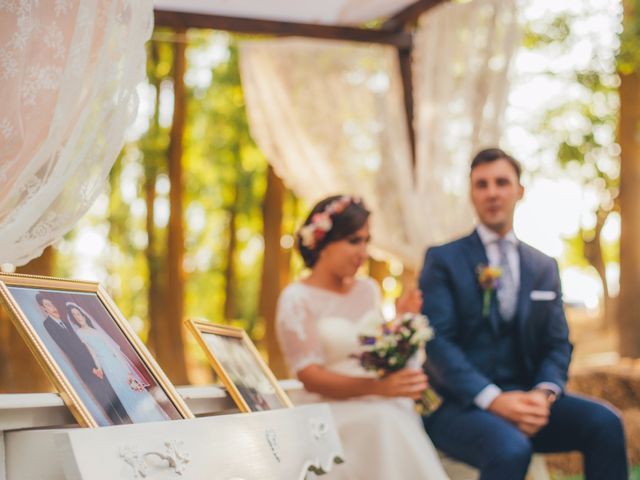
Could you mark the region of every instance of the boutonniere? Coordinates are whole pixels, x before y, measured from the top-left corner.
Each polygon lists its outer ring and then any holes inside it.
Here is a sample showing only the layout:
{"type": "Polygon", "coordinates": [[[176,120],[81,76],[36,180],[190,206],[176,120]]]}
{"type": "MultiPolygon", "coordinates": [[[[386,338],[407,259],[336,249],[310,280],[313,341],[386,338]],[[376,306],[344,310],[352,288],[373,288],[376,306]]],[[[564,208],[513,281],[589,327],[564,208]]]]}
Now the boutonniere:
{"type": "Polygon", "coordinates": [[[484,318],[488,317],[489,313],[491,297],[492,292],[498,287],[499,278],[502,276],[502,270],[498,267],[494,267],[489,265],[481,264],[476,267],[476,270],[479,284],[483,292],[483,304],[482,315],[484,318]]]}

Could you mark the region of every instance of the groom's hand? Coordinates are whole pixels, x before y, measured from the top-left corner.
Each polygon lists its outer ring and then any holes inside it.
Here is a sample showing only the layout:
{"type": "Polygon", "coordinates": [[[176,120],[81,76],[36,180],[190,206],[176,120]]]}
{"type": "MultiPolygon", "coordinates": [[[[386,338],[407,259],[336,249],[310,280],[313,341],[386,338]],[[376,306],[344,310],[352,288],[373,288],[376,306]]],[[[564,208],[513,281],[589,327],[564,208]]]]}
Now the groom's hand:
{"type": "Polygon", "coordinates": [[[544,423],[536,422],[531,423],[529,422],[522,422],[517,426],[524,433],[529,436],[532,437],[548,423],[551,403],[549,397],[541,390],[532,390],[526,393],[526,402],[532,405],[536,406],[542,410],[546,410],[546,415],[544,423]]]}
{"type": "Polygon", "coordinates": [[[398,316],[406,313],[420,313],[423,303],[423,299],[421,291],[414,287],[408,287],[396,301],[396,312],[398,316]]]}
{"type": "Polygon", "coordinates": [[[487,410],[511,422],[520,430],[528,436],[533,436],[542,428],[547,424],[549,416],[549,404],[543,393],[534,391],[530,392],[517,391],[501,392],[489,406],[487,410]]]}

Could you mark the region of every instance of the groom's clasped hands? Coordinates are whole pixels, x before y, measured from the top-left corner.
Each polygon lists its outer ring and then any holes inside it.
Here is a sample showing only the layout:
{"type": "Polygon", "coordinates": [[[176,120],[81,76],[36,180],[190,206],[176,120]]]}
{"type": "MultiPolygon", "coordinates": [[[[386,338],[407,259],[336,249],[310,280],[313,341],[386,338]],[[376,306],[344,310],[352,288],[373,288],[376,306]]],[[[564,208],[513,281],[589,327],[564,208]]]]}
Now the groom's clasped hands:
{"type": "Polygon", "coordinates": [[[549,421],[550,408],[552,403],[544,392],[535,389],[530,391],[513,391],[503,392],[498,395],[489,406],[488,410],[512,423],[527,436],[532,437],[536,435],[549,421]]]}

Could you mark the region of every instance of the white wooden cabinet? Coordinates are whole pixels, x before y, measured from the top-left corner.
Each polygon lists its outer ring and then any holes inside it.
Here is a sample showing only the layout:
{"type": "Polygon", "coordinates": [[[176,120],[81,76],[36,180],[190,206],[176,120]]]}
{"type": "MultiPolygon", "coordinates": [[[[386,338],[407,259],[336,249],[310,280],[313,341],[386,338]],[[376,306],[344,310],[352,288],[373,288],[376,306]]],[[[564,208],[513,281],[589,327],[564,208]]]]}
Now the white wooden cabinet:
{"type": "MultiPolygon", "coordinates": [[[[194,419],[87,429],[74,426],[73,419],[56,394],[0,395],[0,426],[2,433],[3,480],[165,480],[174,479],[197,480],[302,480],[308,471],[322,472],[338,468],[343,456],[341,444],[328,406],[321,404],[255,413],[230,413],[222,416],[210,414],[232,412],[233,405],[223,390],[213,387],[187,387],[178,389],[196,415],[206,415],[194,419]]],[[[296,385],[291,382],[283,382],[285,388],[296,385]]]]}

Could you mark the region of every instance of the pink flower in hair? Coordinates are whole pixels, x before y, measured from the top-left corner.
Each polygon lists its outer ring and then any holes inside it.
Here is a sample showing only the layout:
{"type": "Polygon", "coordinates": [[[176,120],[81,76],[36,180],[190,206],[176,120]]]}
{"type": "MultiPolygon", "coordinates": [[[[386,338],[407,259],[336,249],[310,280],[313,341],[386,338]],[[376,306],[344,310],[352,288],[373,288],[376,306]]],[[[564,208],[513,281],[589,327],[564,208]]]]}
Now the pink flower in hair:
{"type": "Polygon", "coordinates": [[[300,228],[299,233],[302,245],[312,250],[316,248],[319,243],[324,239],[327,234],[333,227],[333,216],[341,213],[352,203],[360,203],[359,199],[349,196],[342,196],[330,203],[321,211],[314,214],[308,224],[300,228]]]}

